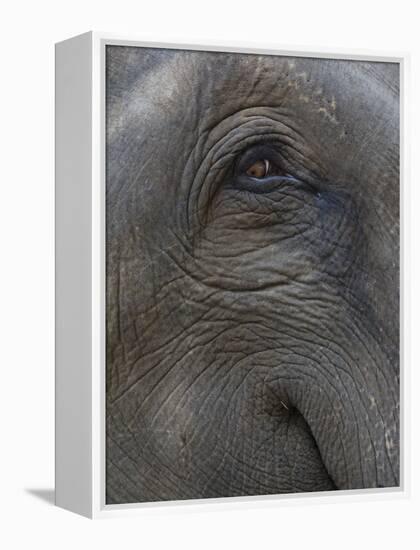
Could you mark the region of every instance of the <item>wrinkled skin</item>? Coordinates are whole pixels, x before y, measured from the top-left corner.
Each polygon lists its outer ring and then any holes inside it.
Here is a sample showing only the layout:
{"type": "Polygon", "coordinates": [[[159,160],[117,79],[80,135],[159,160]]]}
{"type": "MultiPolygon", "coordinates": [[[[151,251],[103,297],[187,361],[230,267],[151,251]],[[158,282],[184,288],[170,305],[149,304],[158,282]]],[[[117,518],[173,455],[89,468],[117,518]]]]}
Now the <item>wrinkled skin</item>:
{"type": "Polygon", "coordinates": [[[399,486],[399,265],[399,77],[397,64],[117,47],[107,49],[107,503],[113,503],[399,486]],[[268,149],[280,160],[283,175],[268,189],[237,169],[246,154],[263,160],[268,149]]]}

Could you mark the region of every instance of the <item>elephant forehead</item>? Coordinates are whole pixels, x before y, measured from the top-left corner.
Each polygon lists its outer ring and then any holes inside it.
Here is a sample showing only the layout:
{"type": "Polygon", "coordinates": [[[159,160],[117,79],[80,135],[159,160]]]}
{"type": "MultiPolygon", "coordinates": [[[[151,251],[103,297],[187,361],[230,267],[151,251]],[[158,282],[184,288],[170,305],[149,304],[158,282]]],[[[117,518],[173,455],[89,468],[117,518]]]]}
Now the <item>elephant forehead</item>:
{"type": "Polygon", "coordinates": [[[316,111],[321,119],[334,124],[338,122],[337,113],[338,102],[354,107],[352,99],[357,95],[357,101],[363,104],[363,108],[357,110],[376,112],[377,117],[383,110],[381,103],[389,103],[389,96],[398,92],[398,66],[382,63],[351,62],[327,59],[315,59],[260,55],[133,48],[111,47],[108,51],[108,84],[107,91],[112,119],[126,122],[138,118],[147,123],[153,114],[155,120],[189,116],[190,120],[197,117],[205,124],[220,120],[240,108],[258,105],[307,105],[307,112],[316,111]]]}
{"type": "MultiPolygon", "coordinates": [[[[398,102],[394,100],[398,90],[398,67],[391,64],[272,56],[134,48],[111,47],[108,51],[107,116],[107,136],[111,161],[115,151],[115,162],[110,164],[110,169],[126,174],[120,167],[128,164],[136,170],[153,157],[165,172],[181,171],[193,154],[199,163],[208,149],[233,130],[240,140],[242,131],[258,133],[261,116],[281,133],[291,127],[299,132],[306,146],[308,159],[312,148],[319,164],[328,166],[330,179],[347,179],[355,176],[355,170],[377,169],[389,163],[390,148],[398,143],[398,102]],[[365,157],[382,158],[365,168],[365,157]]],[[[149,172],[160,173],[150,167],[149,172]]]]}

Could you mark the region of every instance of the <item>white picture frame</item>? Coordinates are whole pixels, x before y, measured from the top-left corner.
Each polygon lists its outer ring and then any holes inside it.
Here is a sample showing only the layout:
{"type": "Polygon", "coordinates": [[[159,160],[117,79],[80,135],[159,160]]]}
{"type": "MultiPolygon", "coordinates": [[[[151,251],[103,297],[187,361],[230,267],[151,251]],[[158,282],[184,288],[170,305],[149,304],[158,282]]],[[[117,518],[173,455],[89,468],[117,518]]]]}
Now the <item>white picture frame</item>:
{"type": "Polygon", "coordinates": [[[171,43],[145,41],[103,33],[90,32],[56,44],[56,505],[91,518],[106,517],[124,514],[135,514],[155,507],[205,507],[276,506],[304,500],[311,502],[397,498],[407,496],[409,483],[407,419],[409,408],[407,388],[408,368],[404,351],[407,347],[407,333],[405,329],[407,294],[405,244],[408,206],[407,163],[407,127],[406,112],[408,56],[404,54],[382,54],[377,52],[324,50],[310,51],[294,47],[229,43],[171,43]],[[105,504],[105,51],[107,45],[119,45],[211,51],[391,62],[400,64],[401,92],[400,115],[401,127],[400,140],[401,162],[401,337],[401,487],[392,488],[250,497],[232,497],[220,499],[111,505],[105,504]]]}

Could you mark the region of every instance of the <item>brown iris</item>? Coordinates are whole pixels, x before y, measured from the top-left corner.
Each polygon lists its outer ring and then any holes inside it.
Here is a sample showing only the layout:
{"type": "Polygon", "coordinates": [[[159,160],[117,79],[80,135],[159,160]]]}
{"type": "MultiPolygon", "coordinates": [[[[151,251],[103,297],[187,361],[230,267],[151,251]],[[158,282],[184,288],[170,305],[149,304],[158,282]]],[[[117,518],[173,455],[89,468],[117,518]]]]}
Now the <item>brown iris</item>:
{"type": "Polygon", "coordinates": [[[266,177],[268,174],[270,166],[270,162],[266,159],[262,159],[255,162],[246,170],[246,174],[251,177],[258,178],[260,179],[266,177]]]}

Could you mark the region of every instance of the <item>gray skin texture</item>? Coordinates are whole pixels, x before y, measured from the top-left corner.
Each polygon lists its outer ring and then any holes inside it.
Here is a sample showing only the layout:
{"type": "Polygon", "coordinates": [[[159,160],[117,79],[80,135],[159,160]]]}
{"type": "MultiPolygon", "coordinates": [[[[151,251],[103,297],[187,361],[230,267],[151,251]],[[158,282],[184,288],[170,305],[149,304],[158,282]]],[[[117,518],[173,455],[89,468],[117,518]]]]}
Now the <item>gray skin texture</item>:
{"type": "Polygon", "coordinates": [[[107,48],[107,137],[106,152],[107,280],[106,503],[117,503],[399,486],[399,70],[397,64],[321,59],[183,51],[112,46],[107,48]],[[277,174],[266,180],[247,176],[245,167],[268,156],[276,161],[277,174]]]}

